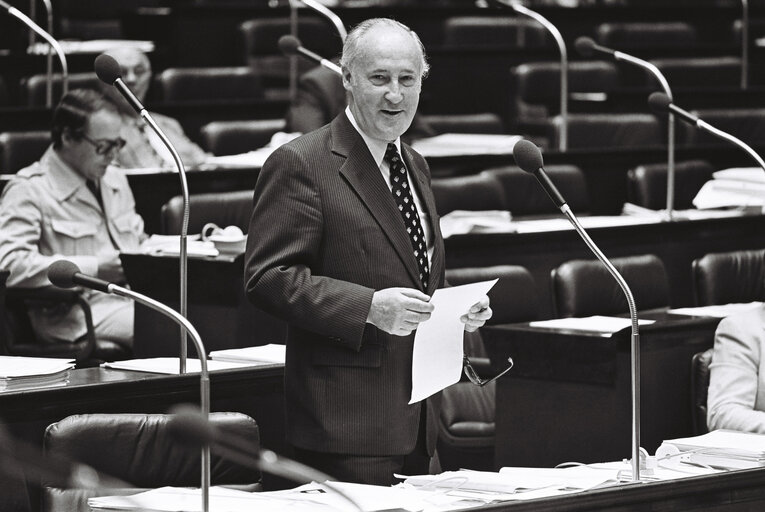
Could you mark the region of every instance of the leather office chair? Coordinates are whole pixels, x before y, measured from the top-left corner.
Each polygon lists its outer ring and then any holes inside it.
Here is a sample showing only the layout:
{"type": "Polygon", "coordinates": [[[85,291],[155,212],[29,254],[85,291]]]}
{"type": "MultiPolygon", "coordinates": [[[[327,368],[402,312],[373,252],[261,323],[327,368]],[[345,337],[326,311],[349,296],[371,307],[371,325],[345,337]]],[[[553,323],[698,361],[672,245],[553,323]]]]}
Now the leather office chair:
{"type": "MultiPolygon", "coordinates": [[[[517,118],[518,128],[525,132],[542,135],[542,131],[549,123],[550,118],[560,113],[560,63],[541,61],[525,63],[511,69],[511,80],[514,85],[511,101],[517,118]]],[[[612,62],[596,61],[575,61],[569,63],[568,72],[569,112],[578,112],[602,111],[606,108],[608,96],[618,85],[618,74],[616,66],[612,62]]]]}
{"type": "Polygon", "coordinates": [[[699,42],[699,36],[696,28],[689,23],[683,22],[603,22],[595,28],[595,39],[600,44],[614,49],[637,48],[674,48],[691,47],[699,42]]]}
{"type": "Polygon", "coordinates": [[[515,47],[519,48],[534,47],[540,47],[548,43],[548,35],[544,27],[531,20],[517,17],[497,16],[452,16],[443,21],[443,45],[449,47],[515,47]]]}
{"type": "MultiPolygon", "coordinates": [[[[480,387],[468,381],[461,381],[445,389],[442,393],[442,405],[439,426],[438,451],[442,470],[455,470],[461,468],[494,471],[495,401],[495,381],[480,387]]],[[[500,278],[489,294],[493,315],[488,325],[528,321],[538,318],[539,308],[534,280],[529,271],[523,267],[511,265],[450,269],[446,270],[446,279],[452,286],[500,278]]],[[[476,333],[467,337],[466,351],[474,366],[487,368],[491,366],[480,336],[476,333]]]]}
{"type": "Polygon", "coordinates": [[[5,328],[2,351],[7,355],[53,357],[74,359],[80,367],[97,365],[104,361],[113,361],[132,357],[132,349],[108,340],[97,339],[94,331],[90,306],[76,289],[66,290],[50,287],[37,289],[7,288],[5,294],[3,317],[5,328]],[[84,338],[67,343],[50,343],[37,340],[27,311],[31,303],[38,306],[68,304],[83,310],[87,328],[87,333],[84,338]]]}
{"type": "MultiPolygon", "coordinates": [[[[642,165],[629,170],[627,175],[628,183],[627,191],[628,201],[637,205],[655,210],[666,208],[667,188],[667,163],[656,164],[642,165]]],[[[704,184],[711,179],[715,169],[707,162],[703,160],[693,160],[675,163],[675,187],[674,208],[679,209],[688,209],[693,208],[693,199],[704,184]]]]}
{"type": "MultiPolygon", "coordinates": [[[[46,104],[47,74],[37,74],[22,79],[22,90],[25,91],[27,104],[29,106],[42,106],[46,104]]],[[[82,72],[68,74],[68,89],[87,88],[101,90],[101,83],[94,72],[82,72]]],[[[62,78],[60,74],[54,74],[52,83],[53,101],[54,106],[61,99],[62,93],[62,78]]]]}
{"type": "MultiPolygon", "coordinates": [[[[89,465],[98,471],[127,483],[136,488],[117,487],[107,484],[98,489],[54,486],[52,482],[43,482],[43,512],[66,511],[88,511],[87,500],[91,496],[117,494],[133,494],[142,490],[164,486],[199,487],[201,474],[200,449],[176,440],[167,428],[169,414],[83,414],[68,417],[47,427],[43,441],[44,452],[50,456],[65,457],[89,465]]],[[[253,469],[244,468],[212,453],[211,460],[211,484],[216,485],[228,485],[251,491],[260,490],[261,473],[253,469]]],[[[218,412],[210,414],[210,422],[224,433],[250,442],[253,452],[259,449],[259,430],[256,421],[244,414],[232,412],[218,412]]]]}
{"type": "MultiPolygon", "coordinates": [[[[255,73],[262,77],[264,86],[268,88],[286,88],[289,83],[290,58],[283,55],[278,46],[278,41],[281,36],[291,33],[291,21],[289,17],[251,19],[238,26],[244,42],[244,58],[255,73]]],[[[334,26],[325,19],[302,15],[298,20],[296,34],[303,46],[329,60],[341,53],[342,41],[334,26]]],[[[316,65],[303,58],[297,58],[298,74],[304,73],[316,65]]]]}
{"type": "Polygon", "coordinates": [[[160,73],[158,80],[163,100],[168,102],[201,100],[208,101],[212,98],[224,98],[228,100],[258,99],[263,97],[263,88],[260,77],[247,66],[236,66],[234,67],[178,68],[168,68],[160,73]]]}
{"type": "MultiPolygon", "coordinates": [[[[715,57],[692,57],[651,59],[650,62],[656,66],[675,90],[684,87],[703,88],[708,87],[712,88],[719,87],[739,87],[741,76],[741,59],[737,57],[723,56],[715,57]]],[[[653,74],[645,71],[646,83],[653,90],[661,90],[660,85],[653,74]]]]}
{"type": "Polygon", "coordinates": [[[754,301],[765,301],[765,250],[759,249],[706,254],[692,262],[692,268],[694,295],[697,306],[734,303],[746,303],[754,301]]]}
{"type": "MultiPolygon", "coordinates": [[[[232,225],[237,226],[246,234],[249,224],[253,202],[253,190],[241,190],[224,192],[193,194],[189,196],[189,210],[188,233],[200,233],[204,225],[209,222],[213,222],[221,227],[232,225]]],[[[162,206],[161,213],[161,234],[170,235],[179,235],[183,218],[183,201],[182,196],[175,196],[162,206]]]]}
{"type": "Polygon", "coordinates": [[[713,347],[704,351],[694,354],[691,363],[692,419],[693,435],[700,435],[708,432],[707,421],[707,401],[710,378],[710,372],[709,367],[712,361],[713,355],[713,347]]]}
{"type": "Polygon", "coordinates": [[[500,134],[504,133],[503,123],[500,117],[494,113],[484,112],[486,113],[461,114],[422,115],[423,121],[433,129],[437,134],[450,133],[470,133],[493,134],[500,134]]]}
{"type": "MultiPolygon", "coordinates": [[[[728,109],[699,109],[691,112],[716,128],[737,137],[747,144],[757,146],[765,137],[765,108],[732,108],[728,109]]],[[[730,142],[721,139],[707,132],[685,123],[679,123],[677,137],[680,144],[688,146],[729,146],[730,142]]]]}
{"type": "MultiPolygon", "coordinates": [[[[645,113],[570,113],[568,117],[568,149],[603,148],[632,148],[666,145],[666,139],[662,125],[655,116],[645,113]]],[[[551,147],[558,147],[563,120],[561,116],[555,116],[549,128],[548,137],[551,147]]]]}
{"type": "Polygon", "coordinates": [[[504,210],[506,203],[502,186],[496,178],[490,174],[478,173],[480,174],[438,178],[433,178],[431,184],[436,204],[436,208],[439,215],[444,215],[455,210],[472,210],[476,211],[487,210],[504,210]]]}
{"type": "Polygon", "coordinates": [[[0,172],[5,173],[12,174],[36,161],[40,158],[51,143],[50,131],[21,131],[19,132],[8,132],[0,133],[0,172]]]}
{"type": "MultiPolygon", "coordinates": [[[[595,315],[615,315],[629,312],[628,305],[624,294],[616,281],[599,260],[569,260],[551,271],[553,310],[554,317],[585,317],[595,315]]],[[[638,311],[663,310],[670,306],[668,280],[663,262],[656,255],[636,255],[611,259],[612,264],[622,276],[631,290],[638,311]]]]}
{"type": "MultiPolygon", "coordinates": [[[[560,212],[532,175],[514,166],[504,166],[487,169],[481,172],[494,176],[502,185],[505,197],[505,209],[509,210],[514,217],[527,215],[556,214],[560,212]]],[[[590,200],[585,176],[580,168],[572,165],[552,165],[545,168],[546,173],[559,190],[573,211],[579,213],[587,213],[590,208],[590,200]]]]}
{"type": "Polygon", "coordinates": [[[228,155],[244,153],[258,149],[268,144],[275,133],[286,130],[286,123],[284,119],[258,119],[254,120],[213,121],[201,127],[200,132],[202,147],[215,155],[228,155]]]}

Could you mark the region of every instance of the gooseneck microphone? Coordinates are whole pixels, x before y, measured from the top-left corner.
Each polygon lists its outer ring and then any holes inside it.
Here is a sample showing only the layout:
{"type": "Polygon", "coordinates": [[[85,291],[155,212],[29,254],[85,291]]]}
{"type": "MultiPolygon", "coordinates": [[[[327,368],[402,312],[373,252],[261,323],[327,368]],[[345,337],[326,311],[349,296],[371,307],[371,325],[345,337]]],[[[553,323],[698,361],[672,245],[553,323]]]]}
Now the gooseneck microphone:
{"type": "MultiPolygon", "coordinates": [[[[179,310],[183,318],[187,316],[187,294],[188,269],[187,238],[189,218],[189,194],[185,168],[181,158],[169,139],[127,85],[122,79],[120,65],[114,58],[106,54],[100,54],[94,61],[95,72],[100,80],[109,85],[113,85],[144,121],[157,135],[170,152],[174,161],[180,178],[182,193],[183,212],[179,240],[179,288],[180,292],[179,305],[179,310]]],[[[180,373],[185,373],[187,353],[186,333],[182,325],[180,331],[180,373]]]]}
{"type": "MultiPolygon", "coordinates": [[[[574,46],[581,56],[588,58],[597,53],[608,57],[635,65],[651,73],[656,79],[667,96],[672,99],[672,93],[668,82],[659,69],[653,64],[647,61],[619,51],[599,45],[592,39],[588,37],[580,37],[575,40],[574,46]]],[[[673,220],[675,188],[675,124],[674,115],[669,115],[667,121],[667,181],[666,210],[667,220],[673,220]]]]}
{"type": "Polygon", "coordinates": [[[522,139],[516,143],[513,149],[513,155],[517,165],[523,170],[534,175],[556,205],[567,218],[588,247],[618,283],[626,297],[631,319],[631,372],[632,379],[631,386],[632,408],[632,481],[640,481],[640,422],[640,363],[638,320],[636,307],[632,292],[622,276],[589,236],[580,223],[556,187],[549,179],[543,169],[543,157],[538,147],[529,141],[522,139]]]}
{"type": "Polygon", "coordinates": [[[347,37],[347,32],[344,25],[339,17],[323,4],[315,0],[299,0],[299,2],[322,15],[330,21],[335,27],[343,43],[347,37]]]}
{"type": "Polygon", "coordinates": [[[302,46],[301,42],[297,37],[290,35],[285,35],[279,38],[278,44],[280,49],[285,56],[294,56],[299,55],[319,64],[324,67],[342,76],[341,68],[339,66],[302,46]]]}
{"type": "MultiPolygon", "coordinates": [[[[68,92],[68,81],[69,77],[68,66],[64,51],[56,39],[26,15],[11,5],[4,1],[0,0],[0,8],[3,8],[10,15],[16,18],[44,39],[53,49],[56,53],[60,62],[62,70],[62,96],[68,92]]],[[[48,72],[47,81],[47,106],[52,107],[52,75],[48,72]]]]}
{"type": "Polygon", "coordinates": [[[172,408],[170,412],[172,415],[167,424],[168,430],[180,441],[190,446],[207,446],[217,454],[242,466],[273,474],[301,484],[313,482],[322,484],[346,500],[359,510],[363,510],[357,502],[340,489],[332,485],[333,477],[304,464],[278,455],[272,451],[263,449],[254,449],[251,442],[235,434],[222,432],[212,424],[194,408],[187,405],[179,405],[172,408]]]}
{"type": "MultiPolygon", "coordinates": [[[[192,324],[183,316],[171,308],[159,302],[144,295],[93,276],[83,274],[77,265],[68,260],[58,260],[51,264],[48,269],[47,275],[52,284],[61,288],[71,288],[77,285],[107,293],[129,298],[166,316],[181,326],[190,336],[195,346],[200,362],[200,408],[203,419],[209,416],[210,404],[209,375],[205,350],[200,336],[192,324]]],[[[209,447],[203,447],[201,457],[201,464],[202,468],[201,483],[203,506],[203,512],[209,512],[210,463],[210,454],[209,447]]]]}
{"type": "Polygon", "coordinates": [[[508,7],[517,13],[528,17],[534,20],[549,32],[558,47],[560,58],[560,115],[562,120],[558,147],[559,151],[566,151],[568,147],[568,55],[566,45],[562,35],[556,26],[540,14],[532,10],[521,4],[519,0],[494,0],[494,2],[502,6],[508,7]]]}
{"type": "Polygon", "coordinates": [[[685,122],[707,132],[717,137],[737,145],[749,154],[764,171],[765,169],[765,162],[753,148],[738,138],[713,126],[696,116],[672,103],[671,99],[666,95],[659,92],[655,92],[650,95],[648,99],[649,106],[655,113],[662,114],[671,113],[677,116],[685,122]]]}

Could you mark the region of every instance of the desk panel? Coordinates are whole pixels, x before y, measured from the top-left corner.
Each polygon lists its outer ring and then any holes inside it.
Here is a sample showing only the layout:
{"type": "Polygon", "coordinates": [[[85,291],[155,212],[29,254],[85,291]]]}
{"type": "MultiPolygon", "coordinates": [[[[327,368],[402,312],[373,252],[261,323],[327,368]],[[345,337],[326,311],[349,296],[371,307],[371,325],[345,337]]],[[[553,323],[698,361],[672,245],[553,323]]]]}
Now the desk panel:
{"type": "MultiPolygon", "coordinates": [[[[501,361],[512,355],[516,365],[509,374],[497,381],[495,458],[498,466],[517,466],[552,467],[563,462],[601,462],[631,457],[632,428],[630,338],[629,328],[609,336],[531,327],[527,324],[483,327],[482,335],[492,361],[501,361]]],[[[693,435],[690,379],[692,355],[712,346],[718,319],[714,318],[655,314],[640,318],[656,318],[658,322],[640,328],[641,380],[641,446],[653,453],[663,440],[693,435]]]]}

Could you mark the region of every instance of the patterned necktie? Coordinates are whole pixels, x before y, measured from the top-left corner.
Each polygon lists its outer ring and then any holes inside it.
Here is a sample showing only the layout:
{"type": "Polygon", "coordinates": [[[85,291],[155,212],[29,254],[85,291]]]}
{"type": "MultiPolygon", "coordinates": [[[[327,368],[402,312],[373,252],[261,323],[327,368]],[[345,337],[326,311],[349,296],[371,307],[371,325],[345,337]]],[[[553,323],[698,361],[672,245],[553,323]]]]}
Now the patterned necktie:
{"type": "Polygon", "coordinates": [[[406,168],[394,143],[388,143],[384,159],[390,167],[391,191],[405,224],[419,269],[419,277],[426,292],[428,288],[429,272],[427,249],[424,233],[408,182],[406,168]]]}

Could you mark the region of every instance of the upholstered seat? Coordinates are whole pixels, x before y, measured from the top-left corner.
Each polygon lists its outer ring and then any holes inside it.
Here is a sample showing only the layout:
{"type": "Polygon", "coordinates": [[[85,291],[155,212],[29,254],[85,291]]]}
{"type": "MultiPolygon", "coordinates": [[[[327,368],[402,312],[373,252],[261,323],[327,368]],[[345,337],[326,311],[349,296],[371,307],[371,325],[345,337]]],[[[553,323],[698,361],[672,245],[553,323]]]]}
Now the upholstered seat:
{"type": "Polygon", "coordinates": [[[692,418],[693,432],[694,435],[700,435],[708,432],[707,421],[707,401],[710,378],[710,372],[709,367],[712,361],[713,355],[713,349],[711,348],[705,351],[697,353],[692,357],[691,366],[692,418]]]}
{"type": "Polygon", "coordinates": [[[506,203],[502,186],[496,178],[490,174],[478,173],[480,174],[432,179],[432,188],[435,199],[438,215],[444,215],[455,210],[471,210],[475,211],[488,210],[504,210],[506,203]]]}
{"type": "MultiPolygon", "coordinates": [[[[729,109],[703,109],[693,110],[692,114],[697,116],[715,128],[741,139],[745,143],[755,147],[765,139],[765,108],[731,108],[729,109]]],[[[680,144],[694,147],[719,146],[730,146],[731,143],[696,127],[683,123],[679,123],[677,137],[680,144]]]]}
{"type": "MultiPolygon", "coordinates": [[[[22,88],[25,92],[28,106],[42,106],[46,104],[47,84],[47,74],[36,74],[23,79],[22,84],[22,88]]],[[[101,90],[101,82],[94,72],[82,72],[78,73],[69,73],[67,85],[69,90],[80,88],[88,88],[97,90],[101,90]]],[[[57,104],[61,98],[62,94],[62,75],[55,72],[52,76],[52,101],[53,105],[57,104]]]]}
{"type": "Polygon", "coordinates": [[[699,34],[694,26],[686,22],[665,22],[603,22],[595,28],[596,40],[599,44],[618,50],[628,48],[668,48],[689,47],[699,43],[699,34]]]}
{"type": "Polygon", "coordinates": [[[253,70],[246,66],[233,66],[235,67],[169,68],[160,73],[158,80],[163,100],[168,102],[200,100],[209,101],[221,98],[228,100],[259,99],[263,97],[263,88],[260,77],[253,70]]]}
{"type": "MultiPolygon", "coordinates": [[[[482,172],[493,176],[502,184],[505,197],[505,209],[509,210],[514,217],[530,215],[561,213],[541,187],[534,176],[513,165],[486,169],[482,172]]],[[[561,193],[573,211],[580,213],[588,213],[590,206],[590,200],[585,176],[579,167],[568,165],[552,165],[545,168],[546,173],[561,193]]]]}
{"type": "MultiPolygon", "coordinates": [[[[119,479],[136,488],[114,487],[107,485],[99,489],[85,489],[70,485],[66,487],[53,486],[43,481],[43,511],[88,511],[87,498],[98,495],[135,493],[136,490],[166,486],[187,487],[199,487],[201,474],[200,448],[185,444],[174,437],[167,427],[170,416],[165,414],[83,414],[68,417],[49,426],[44,435],[43,446],[47,455],[75,460],[88,465],[106,475],[119,479]]],[[[211,457],[211,484],[216,485],[234,485],[250,490],[260,490],[260,472],[228,461],[213,453],[211,457]]],[[[247,441],[255,453],[259,448],[259,431],[256,422],[246,415],[229,411],[210,414],[210,422],[222,432],[247,441]]]]}
{"type": "Polygon", "coordinates": [[[443,21],[443,46],[462,47],[538,47],[543,45],[547,42],[549,37],[545,28],[534,21],[518,17],[465,15],[449,17],[443,21]]]}
{"type": "MultiPolygon", "coordinates": [[[[628,171],[628,200],[633,203],[646,208],[657,210],[666,208],[667,190],[667,163],[640,165],[628,171]]],[[[693,208],[693,199],[704,184],[711,179],[715,169],[705,160],[692,160],[688,161],[675,163],[675,180],[674,209],[688,209],[693,208]]]]}
{"type": "Polygon", "coordinates": [[[694,292],[696,303],[700,306],[734,303],[746,303],[754,301],[765,301],[765,250],[756,249],[707,254],[692,262],[692,268],[694,292]]]}
{"type": "MultiPolygon", "coordinates": [[[[736,87],[740,85],[741,75],[741,59],[737,57],[720,56],[718,57],[690,57],[651,59],[650,62],[657,67],[673,89],[677,89],[685,87],[701,88],[730,87],[736,87]]],[[[646,71],[646,83],[654,90],[658,89],[660,85],[653,74],[646,71]]]]}
{"type": "MultiPolygon", "coordinates": [[[[221,227],[232,225],[238,227],[246,234],[252,210],[253,196],[252,190],[227,191],[226,192],[191,194],[189,198],[189,209],[188,234],[200,233],[205,224],[212,222],[221,227]]],[[[183,217],[183,196],[175,196],[162,206],[161,213],[161,234],[174,235],[180,234],[183,217]]]]}
{"type": "MultiPolygon", "coordinates": [[[[666,137],[663,129],[656,117],[646,113],[622,113],[618,114],[602,113],[571,113],[568,117],[568,149],[591,149],[595,148],[604,149],[629,147],[634,148],[666,145],[666,137]]],[[[552,147],[558,147],[561,135],[561,130],[564,120],[559,114],[553,118],[549,131],[548,139],[552,147]]]]}
{"type": "MultiPolygon", "coordinates": [[[[571,260],[561,264],[551,272],[551,277],[554,317],[585,317],[595,315],[615,315],[629,312],[627,300],[621,288],[602,263],[597,260],[571,260]]],[[[663,310],[670,306],[668,281],[665,268],[661,260],[654,255],[637,255],[611,259],[612,264],[624,279],[631,291],[638,311],[663,310]]]]}
{"type": "Polygon", "coordinates": [[[501,119],[497,114],[485,112],[487,113],[461,114],[444,114],[422,115],[423,121],[434,130],[437,134],[450,133],[466,133],[499,134],[504,133],[504,127],[501,119]]]}
{"type": "Polygon", "coordinates": [[[201,142],[203,147],[215,155],[229,155],[243,153],[261,148],[268,144],[275,133],[286,130],[286,123],[284,119],[252,119],[250,120],[214,121],[203,126],[200,130],[201,142]]]}
{"type": "Polygon", "coordinates": [[[50,131],[20,131],[18,132],[5,132],[0,134],[0,173],[12,174],[36,161],[40,158],[51,143],[50,131]]]}

